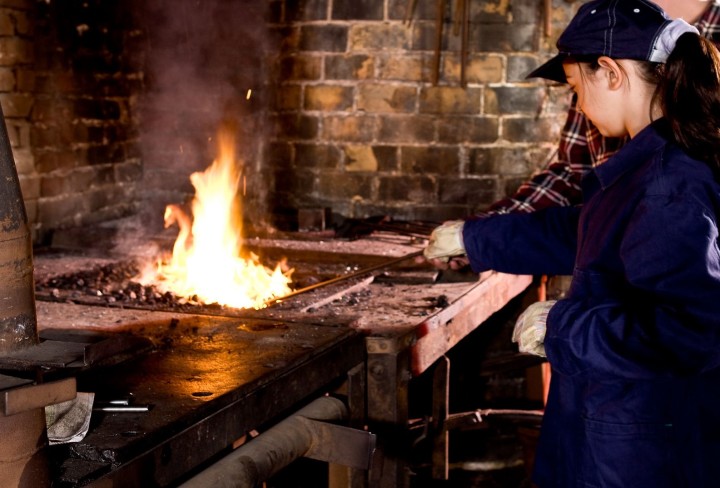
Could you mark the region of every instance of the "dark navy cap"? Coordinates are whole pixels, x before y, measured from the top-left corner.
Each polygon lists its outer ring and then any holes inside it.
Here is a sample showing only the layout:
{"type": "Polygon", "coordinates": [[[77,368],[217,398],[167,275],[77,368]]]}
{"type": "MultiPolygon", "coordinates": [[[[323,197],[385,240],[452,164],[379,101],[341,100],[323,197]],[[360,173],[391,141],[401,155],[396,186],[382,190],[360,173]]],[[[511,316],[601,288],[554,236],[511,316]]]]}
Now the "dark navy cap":
{"type": "MultiPolygon", "coordinates": [[[[661,34],[672,21],[660,7],[647,0],[593,0],[582,5],[556,43],[560,53],[529,74],[528,78],[538,77],[566,83],[566,79],[562,66],[563,61],[569,58],[580,59],[591,56],[607,56],[617,59],[627,59],[665,62],[668,52],[658,53],[658,40],[661,34]]],[[[675,36],[670,52],[674,46],[675,36]]],[[[687,27],[694,28],[683,22],[687,27]]]]}

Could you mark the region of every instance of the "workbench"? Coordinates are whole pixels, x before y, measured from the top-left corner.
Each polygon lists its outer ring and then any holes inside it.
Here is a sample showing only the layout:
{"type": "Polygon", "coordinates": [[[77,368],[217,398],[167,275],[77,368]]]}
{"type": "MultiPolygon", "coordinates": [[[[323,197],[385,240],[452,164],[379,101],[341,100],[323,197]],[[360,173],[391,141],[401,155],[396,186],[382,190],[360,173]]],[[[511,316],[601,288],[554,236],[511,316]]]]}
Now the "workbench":
{"type": "MultiPolygon", "coordinates": [[[[79,377],[78,391],[92,390],[103,400],[132,394],[135,402],[154,405],[149,412],[104,414],[95,420],[86,438],[75,446],[62,446],[67,458],[65,478],[71,487],[73,479],[85,478],[112,479],[116,486],[151,479],[155,486],[167,486],[187,471],[226,450],[241,436],[274,422],[295,407],[344,383],[353,416],[351,423],[378,432],[378,454],[370,472],[351,476],[350,485],[395,488],[409,486],[408,461],[396,449],[394,436],[408,428],[409,386],[413,379],[428,373],[455,345],[528,287],[532,277],[489,272],[458,282],[437,282],[437,271],[412,261],[281,301],[267,309],[190,314],[159,310],[137,310],[93,302],[97,297],[55,296],[55,301],[39,293],[38,310],[40,330],[55,329],[134,331],[151,339],[156,346],[151,354],[79,377]]],[[[283,255],[305,264],[339,262],[350,272],[418,251],[418,244],[390,239],[368,238],[342,242],[330,239],[253,241],[254,251],[262,257],[283,255]]],[[[93,260],[59,259],[71,268],[91,264],[93,260]]],[[[48,274],[48,260],[35,259],[39,275],[48,274]]]]}
{"type": "Polygon", "coordinates": [[[50,447],[58,487],[80,486],[91,480],[98,486],[130,487],[173,486],[194,468],[228,450],[233,444],[252,431],[260,431],[307,401],[332,390],[345,381],[349,372],[363,365],[365,356],[363,338],[350,328],[297,323],[288,324],[271,320],[212,317],[137,311],[118,313],[83,305],[37,302],[41,335],[59,337],[51,333],[61,329],[67,339],[73,331],[93,331],[111,338],[113,334],[131,334],[151,340],[151,349],[114,365],[98,365],[77,373],[78,392],[94,392],[96,405],[111,405],[117,401],[128,400],[131,407],[148,407],[148,411],[94,411],[89,433],[81,442],[50,447]]]}

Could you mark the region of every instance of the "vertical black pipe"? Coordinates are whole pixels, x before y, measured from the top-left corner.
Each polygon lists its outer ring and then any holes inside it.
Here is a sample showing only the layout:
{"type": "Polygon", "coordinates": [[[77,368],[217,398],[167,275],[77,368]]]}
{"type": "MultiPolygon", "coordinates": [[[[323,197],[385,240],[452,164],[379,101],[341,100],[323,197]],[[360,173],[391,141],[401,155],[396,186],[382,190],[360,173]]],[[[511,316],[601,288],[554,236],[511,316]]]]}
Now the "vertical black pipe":
{"type": "Polygon", "coordinates": [[[38,344],[37,323],[35,303],[31,236],[29,230],[26,211],[3,113],[0,107],[0,332],[0,355],[38,344]]]}
{"type": "MultiPolygon", "coordinates": [[[[0,356],[38,344],[37,319],[35,303],[31,236],[29,230],[26,211],[3,113],[0,106],[0,356]]],[[[47,442],[44,408],[37,408],[10,416],[0,415],[0,436],[3,440],[0,444],[0,486],[20,488],[42,488],[51,486],[46,448],[47,442]]]]}

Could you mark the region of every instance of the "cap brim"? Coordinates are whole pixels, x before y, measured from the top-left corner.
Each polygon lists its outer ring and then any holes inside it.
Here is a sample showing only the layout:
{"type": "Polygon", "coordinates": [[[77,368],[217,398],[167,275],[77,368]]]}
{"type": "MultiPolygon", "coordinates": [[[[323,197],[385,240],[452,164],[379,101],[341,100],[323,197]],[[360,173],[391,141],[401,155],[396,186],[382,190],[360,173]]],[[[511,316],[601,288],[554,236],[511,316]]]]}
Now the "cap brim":
{"type": "Polygon", "coordinates": [[[542,78],[563,83],[567,83],[566,76],[563,67],[563,62],[567,59],[567,55],[563,54],[558,54],[534,70],[525,77],[528,78],[542,78]]]}

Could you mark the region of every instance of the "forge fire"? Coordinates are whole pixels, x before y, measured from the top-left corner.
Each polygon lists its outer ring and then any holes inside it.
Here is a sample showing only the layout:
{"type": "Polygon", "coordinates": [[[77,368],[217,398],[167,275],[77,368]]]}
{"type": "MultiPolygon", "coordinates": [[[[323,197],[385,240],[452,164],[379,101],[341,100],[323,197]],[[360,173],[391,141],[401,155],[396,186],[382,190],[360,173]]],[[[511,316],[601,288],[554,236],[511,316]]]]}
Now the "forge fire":
{"type": "Polygon", "coordinates": [[[190,179],[195,191],[190,213],[177,204],[168,205],[165,212],[165,226],[179,225],[179,232],[170,256],[159,257],[154,265],[146,267],[137,279],[140,284],[154,286],[163,294],[169,292],[177,296],[190,298],[201,303],[211,303],[238,308],[264,308],[269,300],[284,296],[292,291],[290,287],[292,270],[287,268],[284,261],[280,263],[272,270],[262,265],[256,255],[243,252],[242,212],[241,201],[238,194],[242,176],[241,165],[236,156],[235,138],[231,130],[223,127],[218,134],[218,158],[203,172],[192,173],[190,179]]]}

